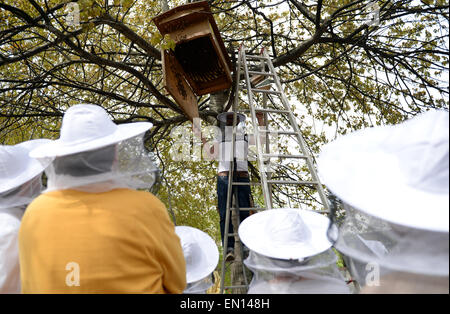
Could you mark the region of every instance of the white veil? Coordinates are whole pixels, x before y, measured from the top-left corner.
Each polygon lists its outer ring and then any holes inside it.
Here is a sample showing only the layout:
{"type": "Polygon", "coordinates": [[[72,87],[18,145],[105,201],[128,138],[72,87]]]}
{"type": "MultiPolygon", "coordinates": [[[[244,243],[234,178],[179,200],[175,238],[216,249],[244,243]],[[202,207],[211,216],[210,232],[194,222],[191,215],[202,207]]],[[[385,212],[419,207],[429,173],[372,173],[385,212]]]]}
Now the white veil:
{"type": "MultiPolygon", "coordinates": [[[[48,184],[45,192],[56,190],[71,189],[94,193],[104,192],[118,188],[143,189],[150,190],[160,177],[160,173],[153,154],[146,150],[143,143],[143,139],[144,133],[139,135],[122,141],[118,143],[87,151],[59,157],[51,157],[52,164],[45,171],[48,178],[48,184]]],[[[48,158],[41,158],[39,161],[48,162],[48,158]]]]}

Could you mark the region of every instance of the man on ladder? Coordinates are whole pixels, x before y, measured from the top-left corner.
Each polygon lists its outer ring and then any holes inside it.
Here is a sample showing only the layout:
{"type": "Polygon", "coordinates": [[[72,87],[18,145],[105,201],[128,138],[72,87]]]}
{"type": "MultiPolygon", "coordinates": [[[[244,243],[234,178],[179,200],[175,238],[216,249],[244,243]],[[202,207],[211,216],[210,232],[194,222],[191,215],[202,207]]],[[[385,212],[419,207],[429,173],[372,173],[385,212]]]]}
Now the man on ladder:
{"type": "MultiPolygon", "coordinates": [[[[225,230],[227,203],[227,195],[231,160],[235,163],[235,172],[233,176],[234,182],[249,182],[248,163],[248,148],[249,142],[247,134],[245,134],[245,115],[241,114],[236,114],[237,123],[236,130],[236,147],[235,156],[232,156],[232,150],[233,112],[223,112],[216,117],[224,128],[221,128],[221,133],[216,139],[214,144],[210,148],[205,150],[212,156],[216,156],[219,161],[217,177],[218,210],[220,218],[220,226],[222,245],[225,245],[225,230]],[[218,147],[218,151],[217,155],[215,151],[214,147],[218,147]]],[[[237,193],[238,208],[251,208],[251,190],[249,185],[241,185],[236,187],[237,193]]],[[[234,237],[228,237],[225,261],[234,261],[234,237]]],[[[249,210],[243,210],[239,212],[240,222],[249,216],[249,210]]],[[[257,117],[259,126],[264,126],[264,115],[260,113],[257,117]]],[[[230,219],[228,230],[229,234],[233,233],[233,226],[230,219]]],[[[250,138],[250,145],[254,144],[254,140],[252,136],[250,138]]],[[[202,136],[202,141],[205,146],[206,140],[202,136]]]]}

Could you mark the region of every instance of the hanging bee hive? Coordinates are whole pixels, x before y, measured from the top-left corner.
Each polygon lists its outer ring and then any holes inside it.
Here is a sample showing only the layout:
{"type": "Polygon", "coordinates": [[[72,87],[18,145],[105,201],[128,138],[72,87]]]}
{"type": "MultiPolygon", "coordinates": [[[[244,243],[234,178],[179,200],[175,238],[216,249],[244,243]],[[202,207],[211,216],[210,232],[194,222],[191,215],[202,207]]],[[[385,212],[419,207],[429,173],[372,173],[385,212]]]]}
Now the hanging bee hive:
{"type": "MultiPolygon", "coordinates": [[[[210,9],[207,1],[202,1],[179,6],[168,11],[154,18],[154,22],[162,36],[168,34],[175,43],[175,50],[167,53],[173,54],[174,58],[165,58],[164,70],[164,75],[171,71],[169,62],[178,62],[179,66],[174,67],[179,69],[195,95],[202,95],[229,88],[232,82],[231,73],[231,62],[210,9]]],[[[166,79],[166,88],[170,82],[166,79]]],[[[168,87],[169,92],[173,95],[168,87]]]]}

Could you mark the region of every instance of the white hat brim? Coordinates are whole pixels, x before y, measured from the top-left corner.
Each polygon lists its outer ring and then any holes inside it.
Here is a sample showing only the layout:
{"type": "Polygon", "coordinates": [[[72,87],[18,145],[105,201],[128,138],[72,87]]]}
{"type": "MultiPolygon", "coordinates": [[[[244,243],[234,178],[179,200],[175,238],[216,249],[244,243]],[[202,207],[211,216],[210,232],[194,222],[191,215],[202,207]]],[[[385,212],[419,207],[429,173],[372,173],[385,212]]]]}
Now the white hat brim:
{"type": "Polygon", "coordinates": [[[30,156],[34,158],[47,158],[64,156],[83,152],[105,147],[136,136],[145,132],[153,126],[151,122],[134,122],[136,123],[120,124],[114,133],[97,139],[75,143],[65,143],[60,139],[56,140],[51,143],[39,147],[30,152],[30,156]]]}
{"type": "Polygon", "coordinates": [[[40,146],[53,142],[52,140],[48,139],[32,139],[34,140],[30,140],[14,145],[17,147],[21,147],[26,149],[29,151],[30,151],[40,146]]]}
{"type": "Polygon", "coordinates": [[[201,249],[201,256],[196,257],[196,263],[187,269],[186,270],[186,279],[187,283],[195,282],[203,279],[214,271],[218,263],[219,259],[219,254],[217,246],[213,239],[209,235],[202,231],[198,229],[192,227],[186,226],[176,226],[175,229],[176,234],[181,238],[188,234],[194,238],[198,240],[198,245],[201,249]]]}
{"type": "MultiPolygon", "coordinates": [[[[37,160],[27,156],[28,158],[28,162],[25,169],[21,173],[10,180],[5,181],[0,184],[0,193],[8,191],[18,187],[39,175],[43,172],[48,165],[48,163],[43,164],[37,160]]],[[[28,151],[45,144],[53,142],[51,140],[45,139],[37,139],[23,142],[15,145],[14,146],[26,149],[28,151]]]]}
{"type": "Polygon", "coordinates": [[[372,216],[397,224],[416,228],[442,232],[449,232],[449,195],[429,192],[414,188],[406,184],[400,171],[399,160],[392,154],[381,149],[382,144],[391,134],[389,127],[380,127],[362,130],[340,138],[324,146],[318,160],[319,175],[323,183],[337,196],[350,205],[372,216]]]}
{"type": "MultiPolygon", "coordinates": [[[[220,113],[217,117],[218,120],[224,123],[226,123],[226,117],[229,115],[233,115],[233,112],[222,112],[224,113],[220,113]]],[[[238,122],[242,122],[246,120],[246,116],[240,113],[236,113],[237,118],[238,122]]]]}
{"type": "Polygon", "coordinates": [[[297,209],[274,209],[264,211],[254,214],[243,220],[239,227],[239,236],[243,243],[251,250],[259,254],[272,258],[288,260],[299,260],[316,255],[325,251],[332,246],[331,242],[327,239],[327,232],[329,225],[329,219],[321,214],[310,211],[297,209]],[[265,227],[267,222],[271,221],[274,215],[280,215],[282,211],[297,211],[305,224],[311,230],[311,236],[307,242],[299,241],[296,243],[289,242],[284,245],[278,242],[274,242],[265,227]]]}
{"type": "Polygon", "coordinates": [[[5,181],[0,184],[0,193],[6,192],[13,189],[18,187],[39,175],[42,174],[45,169],[38,161],[30,158],[31,159],[26,168],[26,169],[17,176],[9,180],[5,181]]]}

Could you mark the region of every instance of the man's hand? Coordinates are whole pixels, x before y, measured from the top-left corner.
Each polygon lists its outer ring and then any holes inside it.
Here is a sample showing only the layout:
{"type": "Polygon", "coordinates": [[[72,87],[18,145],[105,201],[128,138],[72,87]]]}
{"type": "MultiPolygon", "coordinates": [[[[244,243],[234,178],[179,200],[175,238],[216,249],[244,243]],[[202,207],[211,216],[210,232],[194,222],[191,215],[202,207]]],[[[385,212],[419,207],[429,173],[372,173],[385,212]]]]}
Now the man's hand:
{"type": "Polygon", "coordinates": [[[258,125],[260,126],[264,126],[265,124],[265,120],[264,113],[262,112],[256,112],[256,117],[258,121],[258,125]]]}
{"type": "Polygon", "coordinates": [[[219,142],[216,141],[212,142],[207,142],[206,139],[202,138],[203,148],[203,153],[205,157],[210,160],[214,160],[217,159],[218,153],[219,142]]]}

